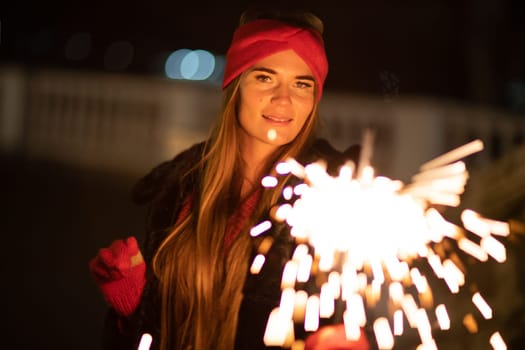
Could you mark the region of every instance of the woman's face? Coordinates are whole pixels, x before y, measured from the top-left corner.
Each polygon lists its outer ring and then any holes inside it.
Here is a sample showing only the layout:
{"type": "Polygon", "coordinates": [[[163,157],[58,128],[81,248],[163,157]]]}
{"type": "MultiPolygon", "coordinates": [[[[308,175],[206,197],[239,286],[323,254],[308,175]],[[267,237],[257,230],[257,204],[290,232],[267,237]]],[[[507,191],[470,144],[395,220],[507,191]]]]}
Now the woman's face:
{"type": "Polygon", "coordinates": [[[241,75],[240,84],[240,102],[238,110],[238,119],[242,130],[241,135],[243,149],[254,151],[260,150],[272,151],[278,147],[292,142],[301,130],[312,111],[315,99],[314,92],[315,82],[312,72],[305,62],[292,50],[287,50],[269,56],[259,61],[241,75]]]}

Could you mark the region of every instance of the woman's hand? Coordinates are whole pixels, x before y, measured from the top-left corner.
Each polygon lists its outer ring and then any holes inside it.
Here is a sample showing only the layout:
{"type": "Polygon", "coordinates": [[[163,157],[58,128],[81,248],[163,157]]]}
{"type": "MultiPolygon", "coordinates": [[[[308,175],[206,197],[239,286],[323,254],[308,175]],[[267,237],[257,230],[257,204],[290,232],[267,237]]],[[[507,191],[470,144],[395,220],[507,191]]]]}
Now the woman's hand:
{"type": "Polygon", "coordinates": [[[350,341],[346,339],[344,325],[340,324],[323,327],[306,339],[305,346],[305,350],[370,350],[370,345],[363,330],[361,330],[361,337],[356,341],[350,341]]]}
{"type": "Polygon", "coordinates": [[[145,263],[138,246],[137,240],[133,236],[123,240],[116,240],[107,248],[100,249],[98,255],[93,258],[89,264],[90,272],[97,283],[104,297],[112,308],[113,307],[117,313],[123,316],[129,316],[136,310],[141,298],[145,283],[145,263]]]}

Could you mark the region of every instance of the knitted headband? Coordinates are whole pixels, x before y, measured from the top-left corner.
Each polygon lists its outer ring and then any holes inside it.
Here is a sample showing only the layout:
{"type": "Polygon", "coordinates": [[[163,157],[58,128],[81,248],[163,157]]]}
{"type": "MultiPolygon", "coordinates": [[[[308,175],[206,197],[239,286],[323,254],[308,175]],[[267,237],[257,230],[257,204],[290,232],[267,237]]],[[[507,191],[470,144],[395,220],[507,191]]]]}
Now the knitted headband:
{"type": "Polygon", "coordinates": [[[267,19],[259,19],[240,26],[234,33],[231,45],[226,55],[226,63],[222,87],[224,88],[234,79],[244,71],[261,59],[284,50],[292,49],[302,58],[312,71],[318,87],[318,98],[320,99],[324,83],[328,70],[328,65],[322,37],[316,31],[289,25],[280,21],[267,19]]]}

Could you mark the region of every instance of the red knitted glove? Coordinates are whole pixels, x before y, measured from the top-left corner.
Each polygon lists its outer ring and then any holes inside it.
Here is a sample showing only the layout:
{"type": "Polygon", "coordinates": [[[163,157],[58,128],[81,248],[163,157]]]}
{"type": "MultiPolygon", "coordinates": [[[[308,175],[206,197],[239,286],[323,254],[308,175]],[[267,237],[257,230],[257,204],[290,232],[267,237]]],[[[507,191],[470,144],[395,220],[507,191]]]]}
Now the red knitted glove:
{"type": "Polygon", "coordinates": [[[117,313],[123,316],[128,316],[132,314],[138,306],[145,284],[145,263],[140,252],[136,239],[134,237],[130,237],[125,240],[116,240],[107,248],[100,249],[98,255],[91,260],[89,264],[90,271],[101,290],[104,297],[112,308],[113,307],[117,313]]]}
{"type": "Polygon", "coordinates": [[[346,339],[344,325],[341,324],[337,325],[324,327],[307,338],[305,344],[305,350],[369,350],[370,346],[363,330],[361,330],[361,337],[356,341],[350,341],[346,339]]]}

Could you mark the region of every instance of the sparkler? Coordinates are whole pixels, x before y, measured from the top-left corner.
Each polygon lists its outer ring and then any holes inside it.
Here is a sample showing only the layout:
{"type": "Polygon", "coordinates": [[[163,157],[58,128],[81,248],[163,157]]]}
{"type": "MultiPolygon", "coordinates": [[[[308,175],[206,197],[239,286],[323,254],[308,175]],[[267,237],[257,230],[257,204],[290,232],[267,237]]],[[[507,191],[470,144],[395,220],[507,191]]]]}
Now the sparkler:
{"type": "MultiPolygon", "coordinates": [[[[290,225],[290,233],[298,244],[291,258],[285,266],[282,279],[282,298],[279,306],[273,310],[269,318],[264,338],[265,344],[281,346],[293,342],[293,324],[303,322],[305,331],[316,331],[319,327],[319,319],[332,317],[336,311],[334,307],[339,299],[347,306],[342,314],[347,340],[359,339],[361,327],[371,323],[379,349],[393,349],[396,338],[404,333],[403,320],[418,333],[421,344],[417,349],[438,349],[432,334],[431,324],[437,324],[442,331],[450,329],[451,323],[446,305],[442,303],[435,307],[429,277],[443,281],[451,293],[457,294],[466,283],[465,268],[450,241],[454,241],[460,250],[480,261],[486,261],[491,258],[501,263],[506,260],[505,246],[497,239],[509,235],[509,224],[485,218],[471,210],[464,210],[461,216],[463,228],[446,220],[436,208],[440,206],[458,207],[468,176],[465,164],[461,159],[482,150],[483,144],[478,139],[422,165],[408,186],[396,180],[374,175],[374,170],[371,166],[371,134],[365,134],[358,166],[348,163],[342,166],[338,175],[334,177],[327,174],[325,165],[319,162],[304,166],[292,159],[277,165],[276,172],[280,175],[291,174],[303,181],[293,187],[286,187],[283,192],[284,203],[275,211],[274,220],[290,225]],[[366,309],[375,307],[379,301],[386,299],[391,314],[368,320],[366,309]],[[317,290],[302,290],[305,282],[317,276],[324,275],[317,290]],[[433,276],[424,273],[415,261],[424,262],[433,276]]],[[[492,318],[493,311],[478,290],[472,294],[472,303],[486,320],[492,318]]],[[[494,332],[488,341],[495,350],[507,349],[500,333],[494,332]]],[[[264,235],[272,226],[272,221],[264,221],[251,230],[251,236],[264,235]]],[[[258,273],[264,264],[264,254],[255,258],[251,272],[258,273]]],[[[275,187],[279,178],[267,176],[263,180],[264,187],[275,187]]],[[[471,315],[464,318],[464,326],[477,329],[476,319],[471,315]]]]}

